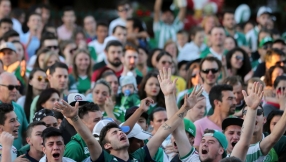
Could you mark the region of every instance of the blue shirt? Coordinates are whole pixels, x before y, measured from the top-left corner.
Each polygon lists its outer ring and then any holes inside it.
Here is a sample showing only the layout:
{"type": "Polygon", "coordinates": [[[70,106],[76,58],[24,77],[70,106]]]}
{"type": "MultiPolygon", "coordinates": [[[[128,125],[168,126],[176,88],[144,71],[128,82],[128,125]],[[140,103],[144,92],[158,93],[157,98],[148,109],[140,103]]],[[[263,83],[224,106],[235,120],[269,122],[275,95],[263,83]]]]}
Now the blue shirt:
{"type": "MultiPolygon", "coordinates": [[[[37,38],[39,37],[33,36],[29,45],[29,46],[26,47],[26,51],[30,59],[33,55],[35,55],[36,51],[40,46],[40,40],[37,38]]],[[[25,44],[25,46],[28,42],[30,36],[30,32],[26,32],[28,33],[23,34],[20,38],[21,43],[25,44]]]]}

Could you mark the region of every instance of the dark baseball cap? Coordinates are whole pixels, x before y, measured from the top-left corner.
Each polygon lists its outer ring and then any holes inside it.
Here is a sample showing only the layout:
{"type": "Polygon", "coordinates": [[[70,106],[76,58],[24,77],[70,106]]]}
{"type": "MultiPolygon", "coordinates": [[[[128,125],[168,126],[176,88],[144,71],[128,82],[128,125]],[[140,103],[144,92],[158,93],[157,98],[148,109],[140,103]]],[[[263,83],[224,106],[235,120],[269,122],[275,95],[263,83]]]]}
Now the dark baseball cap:
{"type": "Polygon", "coordinates": [[[225,130],[228,126],[232,125],[236,125],[242,127],[244,120],[240,118],[233,117],[229,117],[229,118],[224,119],[222,123],[222,130],[225,130]]]}
{"type": "MultiPolygon", "coordinates": [[[[139,107],[138,106],[134,106],[126,110],[125,115],[125,122],[139,107]]],[[[148,115],[145,111],[144,113],[142,113],[141,117],[142,117],[147,120],[148,120],[148,115]]]]}

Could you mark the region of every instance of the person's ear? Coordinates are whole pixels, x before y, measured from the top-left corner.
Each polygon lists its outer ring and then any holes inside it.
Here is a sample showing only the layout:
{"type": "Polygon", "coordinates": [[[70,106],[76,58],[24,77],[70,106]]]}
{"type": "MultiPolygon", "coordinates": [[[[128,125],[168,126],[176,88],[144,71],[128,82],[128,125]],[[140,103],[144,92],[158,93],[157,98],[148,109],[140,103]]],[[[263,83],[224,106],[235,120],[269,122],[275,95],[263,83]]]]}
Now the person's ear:
{"type": "Polygon", "coordinates": [[[112,148],[111,144],[110,143],[106,143],[104,146],[104,150],[105,148],[107,150],[112,148]]]}
{"type": "Polygon", "coordinates": [[[220,106],[220,101],[215,99],[214,102],[213,100],[215,107],[216,105],[220,106]]]}
{"type": "Polygon", "coordinates": [[[224,153],[224,150],[221,146],[218,153],[221,155],[224,153]]]}
{"type": "Polygon", "coordinates": [[[32,138],[28,137],[27,136],[26,141],[30,146],[31,144],[31,139],[32,138]]]}
{"type": "Polygon", "coordinates": [[[44,154],[46,154],[46,150],[45,146],[42,146],[42,150],[44,154]]]}
{"type": "Polygon", "coordinates": [[[3,132],[4,130],[4,125],[0,125],[0,132],[3,132]]]}

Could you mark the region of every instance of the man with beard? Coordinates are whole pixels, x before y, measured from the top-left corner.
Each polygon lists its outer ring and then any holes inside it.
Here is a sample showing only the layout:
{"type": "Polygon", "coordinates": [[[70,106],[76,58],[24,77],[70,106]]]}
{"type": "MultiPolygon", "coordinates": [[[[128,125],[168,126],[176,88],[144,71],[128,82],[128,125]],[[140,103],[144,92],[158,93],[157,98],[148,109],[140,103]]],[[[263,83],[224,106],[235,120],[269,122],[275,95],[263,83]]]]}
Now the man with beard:
{"type": "Polygon", "coordinates": [[[222,123],[222,128],[223,132],[226,137],[228,141],[227,154],[230,155],[234,147],[238,142],[240,138],[241,134],[241,128],[243,124],[243,119],[237,118],[226,118],[222,123]]]}
{"type": "Polygon", "coordinates": [[[271,15],[272,11],[269,7],[263,6],[261,7],[260,7],[257,13],[257,17],[256,20],[258,24],[258,25],[251,30],[246,34],[246,38],[250,46],[252,52],[255,52],[257,49],[258,44],[257,43],[258,38],[258,34],[261,29],[266,28],[269,23],[270,23],[271,19],[271,15]]]}
{"type": "Polygon", "coordinates": [[[137,85],[139,85],[141,83],[142,79],[142,77],[138,75],[137,74],[135,69],[136,69],[138,62],[138,50],[135,46],[131,45],[126,45],[124,50],[123,57],[122,56],[121,61],[123,65],[123,71],[120,77],[123,76],[130,75],[127,73],[132,73],[136,80],[137,85]]]}
{"type": "Polygon", "coordinates": [[[244,34],[235,30],[236,22],[234,16],[234,12],[230,10],[229,11],[225,11],[223,15],[223,19],[222,23],[225,29],[226,36],[232,36],[236,40],[239,47],[243,46],[245,47],[247,46],[247,42],[244,34]]]}
{"type": "Polygon", "coordinates": [[[123,47],[122,43],[117,40],[112,40],[107,43],[105,50],[105,54],[107,59],[106,61],[104,60],[94,65],[93,69],[94,71],[92,77],[92,81],[94,82],[98,79],[96,78],[102,70],[107,68],[115,72],[116,76],[119,77],[123,71],[123,68],[121,60],[123,53],[123,47]]]}
{"type": "Polygon", "coordinates": [[[195,121],[196,130],[196,134],[194,146],[197,148],[199,146],[203,136],[206,129],[212,129],[217,130],[222,132],[222,121],[230,115],[234,114],[235,112],[236,106],[236,102],[235,97],[233,93],[233,89],[232,86],[226,85],[215,85],[211,90],[209,95],[209,99],[213,109],[214,109],[214,113],[210,116],[207,116],[199,120],[195,121]]]}
{"type": "Polygon", "coordinates": [[[207,57],[209,55],[213,56],[219,59],[220,60],[222,60],[222,57],[226,54],[226,50],[224,48],[224,41],[226,37],[225,34],[224,28],[221,26],[216,26],[212,28],[210,32],[210,36],[209,39],[211,46],[212,47],[208,48],[201,53],[200,57],[203,58],[207,57]]]}

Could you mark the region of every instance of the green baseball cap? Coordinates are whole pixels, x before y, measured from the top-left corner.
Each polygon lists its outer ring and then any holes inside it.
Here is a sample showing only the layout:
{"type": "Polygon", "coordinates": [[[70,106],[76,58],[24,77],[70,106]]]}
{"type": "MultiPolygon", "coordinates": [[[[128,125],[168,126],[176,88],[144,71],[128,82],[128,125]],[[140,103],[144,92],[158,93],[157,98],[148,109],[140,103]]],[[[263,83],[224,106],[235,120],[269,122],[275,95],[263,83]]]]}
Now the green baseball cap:
{"type": "Polygon", "coordinates": [[[263,47],[264,44],[269,43],[273,43],[273,39],[271,37],[267,36],[266,37],[262,39],[259,43],[259,46],[260,48],[263,47]]]}
{"type": "Polygon", "coordinates": [[[194,124],[193,125],[193,121],[192,123],[189,119],[184,118],[184,122],[185,130],[186,131],[192,135],[194,138],[196,135],[196,128],[194,124]]]}
{"type": "Polygon", "coordinates": [[[227,155],[226,150],[228,146],[228,142],[225,135],[221,132],[217,130],[214,130],[214,133],[206,133],[203,135],[204,137],[207,136],[211,136],[217,139],[220,144],[223,148],[224,150],[223,157],[224,159],[227,155]]]}

